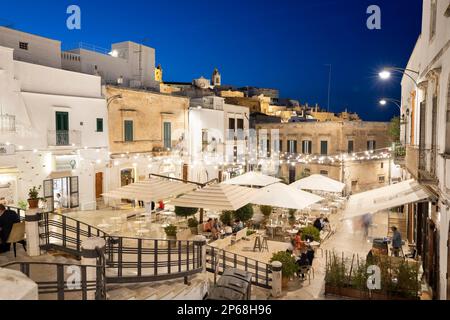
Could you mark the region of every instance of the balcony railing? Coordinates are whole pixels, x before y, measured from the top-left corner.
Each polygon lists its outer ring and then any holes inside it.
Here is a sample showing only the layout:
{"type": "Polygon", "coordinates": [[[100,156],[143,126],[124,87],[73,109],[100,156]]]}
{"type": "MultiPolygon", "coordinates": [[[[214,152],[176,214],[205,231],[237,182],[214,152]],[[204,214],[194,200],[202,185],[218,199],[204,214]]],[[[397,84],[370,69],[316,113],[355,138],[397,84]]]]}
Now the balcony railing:
{"type": "Polygon", "coordinates": [[[70,131],[48,131],[48,145],[53,147],[66,146],[81,146],[81,131],[77,131],[74,130],[70,131]]]}
{"type": "Polygon", "coordinates": [[[436,184],[438,180],[435,173],[435,155],[436,153],[434,149],[422,149],[417,146],[412,146],[410,145],[406,147],[406,156],[405,160],[407,169],[412,176],[422,183],[431,184],[436,184]]]}
{"type": "Polygon", "coordinates": [[[394,150],[393,154],[394,158],[394,162],[399,165],[403,165],[405,164],[406,152],[406,148],[404,145],[398,144],[394,146],[394,150]]]}

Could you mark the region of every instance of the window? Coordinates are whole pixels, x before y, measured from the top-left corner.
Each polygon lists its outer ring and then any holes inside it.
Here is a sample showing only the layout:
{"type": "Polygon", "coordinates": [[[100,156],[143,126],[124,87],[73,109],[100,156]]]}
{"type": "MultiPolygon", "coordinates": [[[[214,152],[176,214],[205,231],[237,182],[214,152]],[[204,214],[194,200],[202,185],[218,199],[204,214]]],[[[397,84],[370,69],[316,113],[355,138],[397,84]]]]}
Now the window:
{"type": "Polygon", "coordinates": [[[374,140],[371,140],[367,141],[367,150],[370,151],[374,151],[376,148],[376,141],[374,140]]]}
{"type": "Polygon", "coordinates": [[[352,188],[353,188],[357,187],[358,183],[358,181],[352,181],[351,184],[352,188]]]}
{"type": "Polygon", "coordinates": [[[236,122],[234,118],[229,118],[229,123],[228,127],[229,131],[229,140],[234,140],[236,127],[236,122]]]}
{"type": "Polygon", "coordinates": [[[381,162],[381,169],[384,169],[384,162],[381,162]]]}
{"type": "Polygon", "coordinates": [[[305,154],[312,154],[312,141],[306,140],[304,141],[302,141],[302,153],[305,154]]]}
{"type": "Polygon", "coordinates": [[[134,141],[133,122],[132,120],[125,120],[124,123],[124,141],[127,142],[132,142],[134,141]]]}
{"type": "Polygon", "coordinates": [[[379,183],[385,183],[385,176],[379,176],[378,179],[379,183]]]}
{"type": "Polygon", "coordinates": [[[327,176],[328,176],[328,171],[324,170],[321,170],[320,173],[320,175],[327,176]]]}
{"type": "Polygon", "coordinates": [[[28,50],[29,44],[25,42],[19,42],[19,48],[22,50],[28,50]]]}
{"type": "Polygon", "coordinates": [[[430,19],[430,41],[433,40],[436,33],[437,19],[437,0],[431,0],[430,19]]]}
{"type": "Polygon", "coordinates": [[[68,146],[69,144],[69,113],[67,112],[57,112],[55,113],[56,117],[56,146],[68,146]]]}
{"type": "Polygon", "coordinates": [[[321,141],[321,155],[328,155],[328,141],[321,141]]]}
{"type": "Polygon", "coordinates": [[[293,140],[288,140],[288,152],[292,154],[296,154],[297,152],[297,141],[293,140]]]}
{"type": "Polygon", "coordinates": [[[104,131],[103,126],[103,119],[101,118],[97,118],[96,125],[96,131],[98,132],[102,132],[104,131]]]}
{"type": "Polygon", "coordinates": [[[164,148],[166,149],[170,149],[172,148],[172,144],[171,127],[171,123],[169,122],[164,122],[164,129],[163,127],[164,133],[164,148]]]}
{"type": "Polygon", "coordinates": [[[205,152],[207,151],[209,142],[208,139],[208,129],[203,129],[202,132],[202,151],[205,152]]]}
{"type": "Polygon", "coordinates": [[[283,140],[279,140],[279,146],[278,144],[279,149],[278,150],[280,153],[283,152],[283,140]]]}
{"type": "Polygon", "coordinates": [[[237,119],[237,129],[240,130],[244,130],[244,120],[242,119],[237,119]]]}
{"type": "Polygon", "coordinates": [[[354,152],[354,142],[353,140],[349,140],[348,143],[347,153],[348,152],[350,154],[354,152]]]}

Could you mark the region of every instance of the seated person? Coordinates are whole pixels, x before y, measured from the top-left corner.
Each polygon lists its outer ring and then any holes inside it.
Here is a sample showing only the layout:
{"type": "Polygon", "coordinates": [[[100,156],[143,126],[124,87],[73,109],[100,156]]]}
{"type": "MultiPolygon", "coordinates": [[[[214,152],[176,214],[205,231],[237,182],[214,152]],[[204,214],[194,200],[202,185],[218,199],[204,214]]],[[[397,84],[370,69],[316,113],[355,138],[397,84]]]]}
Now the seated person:
{"type": "Polygon", "coordinates": [[[238,219],[236,220],[235,221],[233,229],[233,233],[236,233],[244,229],[244,225],[243,222],[238,219]]]}
{"type": "Polygon", "coordinates": [[[213,239],[218,239],[220,235],[221,231],[221,227],[218,219],[216,218],[211,222],[212,224],[211,233],[212,231],[213,239]]]}
{"type": "Polygon", "coordinates": [[[156,210],[157,212],[164,211],[165,209],[165,205],[163,201],[161,201],[163,200],[159,201],[157,210],[156,210]]]}
{"type": "Polygon", "coordinates": [[[0,204],[0,253],[10,252],[10,244],[6,243],[12,230],[14,224],[20,222],[20,216],[15,212],[11,210],[7,210],[3,204],[0,204]]]}
{"type": "Polygon", "coordinates": [[[213,219],[209,218],[207,222],[203,224],[203,232],[212,232],[213,226],[213,219]]]}
{"type": "Polygon", "coordinates": [[[303,280],[305,278],[305,274],[301,272],[303,271],[302,268],[305,267],[311,266],[311,263],[309,259],[308,260],[308,256],[306,253],[302,253],[300,256],[299,260],[297,260],[297,265],[298,263],[299,269],[298,276],[301,276],[303,280]]]}
{"type": "Polygon", "coordinates": [[[302,231],[299,231],[295,237],[294,240],[295,245],[295,249],[301,252],[302,254],[306,249],[306,243],[303,241],[302,236],[302,231]]]}
{"type": "Polygon", "coordinates": [[[226,226],[224,229],[225,235],[228,236],[229,236],[233,234],[233,228],[229,226],[226,226]]]}
{"type": "Polygon", "coordinates": [[[324,218],[325,218],[323,214],[321,214],[319,218],[318,218],[314,221],[313,226],[320,231],[322,231],[324,228],[325,223],[324,218]]]}

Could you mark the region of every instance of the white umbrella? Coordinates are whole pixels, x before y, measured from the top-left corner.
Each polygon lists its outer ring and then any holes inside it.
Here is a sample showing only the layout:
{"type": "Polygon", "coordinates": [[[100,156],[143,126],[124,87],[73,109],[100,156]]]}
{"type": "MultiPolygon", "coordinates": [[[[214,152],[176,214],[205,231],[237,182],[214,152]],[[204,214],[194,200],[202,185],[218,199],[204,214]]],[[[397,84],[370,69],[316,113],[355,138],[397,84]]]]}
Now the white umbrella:
{"type": "Polygon", "coordinates": [[[287,185],[281,183],[277,183],[264,188],[259,190],[258,195],[253,198],[251,203],[258,205],[263,205],[282,208],[293,209],[301,210],[308,207],[313,204],[319,202],[323,200],[323,198],[319,196],[304,191],[298,190],[287,185]]]}
{"type": "Polygon", "coordinates": [[[345,187],[345,184],[327,177],[321,175],[315,174],[317,175],[312,175],[308,177],[297,181],[290,185],[295,188],[303,190],[320,191],[334,193],[342,193],[345,187]]]}
{"type": "Polygon", "coordinates": [[[268,176],[258,172],[249,172],[242,175],[226,181],[222,184],[232,185],[249,186],[266,187],[266,186],[280,182],[282,180],[269,176],[268,176]]]}
{"type": "Polygon", "coordinates": [[[216,184],[188,193],[172,201],[171,204],[181,207],[196,208],[202,208],[207,210],[224,211],[228,210],[233,211],[240,209],[249,203],[252,198],[257,192],[257,190],[238,186],[230,185],[216,184]]]}

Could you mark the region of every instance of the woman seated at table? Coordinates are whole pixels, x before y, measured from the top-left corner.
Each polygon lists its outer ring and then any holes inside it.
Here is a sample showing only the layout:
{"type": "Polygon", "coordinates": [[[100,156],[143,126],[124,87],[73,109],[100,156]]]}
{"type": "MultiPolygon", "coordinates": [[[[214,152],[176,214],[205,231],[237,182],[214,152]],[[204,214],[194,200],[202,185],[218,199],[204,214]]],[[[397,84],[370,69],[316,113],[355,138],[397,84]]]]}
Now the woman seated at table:
{"type": "Polygon", "coordinates": [[[222,228],[218,219],[217,218],[212,221],[212,226],[211,230],[213,237],[214,241],[215,240],[219,239],[222,229],[222,228]]]}
{"type": "Polygon", "coordinates": [[[306,243],[303,241],[302,236],[302,231],[299,231],[295,237],[294,240],[295,245],[295,249],[302,253],[306,251],[306,243]]]}
{"type": "Polygon", "coordinates": [[[212,232],[213,226],[214,226],[213,223],[213,219],[209,218],[207,222],[203,224],[203,232],[212,232]]]}

